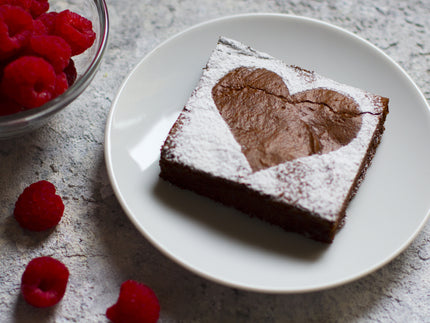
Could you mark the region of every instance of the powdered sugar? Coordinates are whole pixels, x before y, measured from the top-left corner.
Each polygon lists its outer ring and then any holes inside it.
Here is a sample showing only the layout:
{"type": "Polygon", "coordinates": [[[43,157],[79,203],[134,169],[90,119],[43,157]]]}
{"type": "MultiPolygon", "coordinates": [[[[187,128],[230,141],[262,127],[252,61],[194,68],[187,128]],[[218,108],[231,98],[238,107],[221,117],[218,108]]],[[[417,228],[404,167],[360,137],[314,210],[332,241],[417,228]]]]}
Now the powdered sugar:
{"type": "Polygon", "coordinates": [[[168,139],[170,148],[169,155],[174,161],[211,174],[215,176],[241,183],[254,190],[309,211],[330,221],[335,221],[351,188],[378,124],[378,113],[382,112],[382,107],[375,103],[375,97],[364,91],[332,81],[317,74],[289,66],[267,54],[258,52],[238,42],[222,37],[210,58],[197,87],[190,98],[181,116],[182,127],[174,136],[168,139]],[[359,111],[363,112],[361,129],[355,138],[347,145],[335,151],[321,155],[313,155],[280,164],[254,173],[226,123],[221,116],[212,98],[211,92],[213,87],[225,74],[238,67],[263,68],[274,72],[281,76],[292,95],[296,93],[316,88],[330,89],[351,97],[359,104],[359,111]]]}

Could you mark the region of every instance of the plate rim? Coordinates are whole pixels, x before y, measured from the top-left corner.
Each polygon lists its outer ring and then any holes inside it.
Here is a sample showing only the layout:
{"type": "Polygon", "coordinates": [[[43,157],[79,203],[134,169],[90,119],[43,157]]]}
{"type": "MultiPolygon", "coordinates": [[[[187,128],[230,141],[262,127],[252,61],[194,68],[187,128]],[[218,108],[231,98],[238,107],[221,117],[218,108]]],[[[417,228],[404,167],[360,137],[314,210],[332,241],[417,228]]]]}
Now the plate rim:
{"type": "Polygon", "coordinates": [[[184,35],[205,26],[219,23],[223,21],[245,18],[255,18],[274,17],[293,20],[311,22],[337,31],[347,35],[376,51],[392,64],[409,82],[414,88],[427,109],[427,113],[430,113],[430,106],[422,91],[405,70],[393,59],[389,56],[381,49],[367,40],[350,31],[336,25],[314,18],[291,14],[264,12],[258,12],[254,13],[245,13],[228,15],[211,19],[192,25],[162,41],[140,59],[136,65],[130,70],[122,82],[111,105],[105,124],[104,147],[104,158],[110,184],[119,203],[123,211],[138,230],[155,248],[170,260],[193,273],[210,281],[226,286],[252,292],[276,294],[288,294],[307,293],[331,289],[356,281],[380,269],[392,261],[408,248],[420,233],[430,217],[430,208],[412,234],[395,250],[385,257],[385,259],[356,275],[352,275],[334,282],[309,286],[305,288],[295,288],[291,289],[281,288],[264,288],[253,286],[246,286],[216,277],[198,269],[172,254],[153,238],[153,236],[138,224],[132,212],[128,207],[124,197],[119,188],[113,169],[111,150],[111,130],[113,118],[122,93],[127,85],[130,79],[143,64],[159,50],[173,41],[178,39],[184,35]]]}

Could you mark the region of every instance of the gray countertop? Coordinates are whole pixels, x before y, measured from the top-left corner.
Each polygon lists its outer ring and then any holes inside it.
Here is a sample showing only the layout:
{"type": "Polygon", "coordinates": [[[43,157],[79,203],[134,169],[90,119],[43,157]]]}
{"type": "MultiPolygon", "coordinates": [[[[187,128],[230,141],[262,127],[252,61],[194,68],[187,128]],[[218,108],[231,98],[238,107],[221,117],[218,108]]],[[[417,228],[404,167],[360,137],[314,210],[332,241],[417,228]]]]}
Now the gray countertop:
{"type": "Polygon", "coordinates": [[[239,13],[260,12],[286,13],[315,18],[340,26],[368,40],[383,50],[402,66],[418,85],[426,97],[430,98],[430,1],[352,0],[267,1],[247,0],[194,1],[188,0],[108,0],[111,26],[109,46],[100,69],[93,82],[82,95],[65,110],[53,118],[47,125],[32,133],[18,138],[0,142],[0,322],[107,322],[105,310],[116,301],[120,283],[128,279],[139,280],[151,286],[158,296],[161,304],[160,322],[421,322],[430,322],[430,237],[430,224],[427,224],[410,246],[399,256],[379,270],[354,282],[328,290],[302,294],[267,294],[244,291],[220,285],[195,275],[165,257],[145,239],[131,223],[119,205],[108,179],[104,158],[104,134],[106,119],[112,103],[125,77],[146,54],[163,41],[190,26],[211,19],[239,13]],[[22,230],[12,216],[14,202],[25,186],[44,178],[55,184],[66,205],[66,212],[60,224],[51,232],[33,233],[22,230]],[[58,305],[49,309],[37,309],[27,305],[20,295],[20,279],[25,266],[31,259],[43,255],[50,255],[66,263],[71,273],[66,295],[58,305]]]}

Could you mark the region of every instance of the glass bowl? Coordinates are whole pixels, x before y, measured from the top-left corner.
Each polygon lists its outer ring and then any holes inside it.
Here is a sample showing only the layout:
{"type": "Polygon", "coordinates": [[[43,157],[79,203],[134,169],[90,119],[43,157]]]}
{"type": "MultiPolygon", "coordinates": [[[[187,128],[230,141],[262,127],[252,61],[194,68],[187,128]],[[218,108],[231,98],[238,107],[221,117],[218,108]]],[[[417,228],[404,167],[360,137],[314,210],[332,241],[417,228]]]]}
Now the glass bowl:
{"type": "Polygon", "coordinates": [[[74,84],[70,87],[61,95],[40,107],[5,116],[0,116],[0,139],[6,139],[18,136],[38,128],[46,123],[52,116],[66,107],[83,92],[93,79],[99,67],[103,55],[106,48],[109,30],[109,22],[107,6],[105,0],[49,0],[50,6],[49,11],[54,11],[58,12],[68,9],[92,21],[93,29],[97,35],[93,45],[83,53],[73,57],[78,76],[74,84]]]}

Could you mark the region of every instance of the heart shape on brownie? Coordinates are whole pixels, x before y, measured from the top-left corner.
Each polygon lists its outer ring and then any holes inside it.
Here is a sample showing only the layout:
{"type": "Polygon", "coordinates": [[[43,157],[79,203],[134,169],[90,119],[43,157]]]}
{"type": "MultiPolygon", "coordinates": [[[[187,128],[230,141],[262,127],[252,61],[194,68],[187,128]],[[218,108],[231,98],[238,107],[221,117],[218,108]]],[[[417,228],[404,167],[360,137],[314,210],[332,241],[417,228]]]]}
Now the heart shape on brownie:
{"type": "Polygon", "coordinates": [[[212,96],[221,115],[230,128],[254,172],[277,165],[284,162],[315,154],[324,154],[338,149],[346,145],[355,138],[361,127],[361,114],[358,108],[358,104],[350,97],[329,89],[317,88],[290,95],[288,88],[279,75],[264,68],[252,68],[240,67],[231,71],[218,81],[212,90],[212,96]]]}

